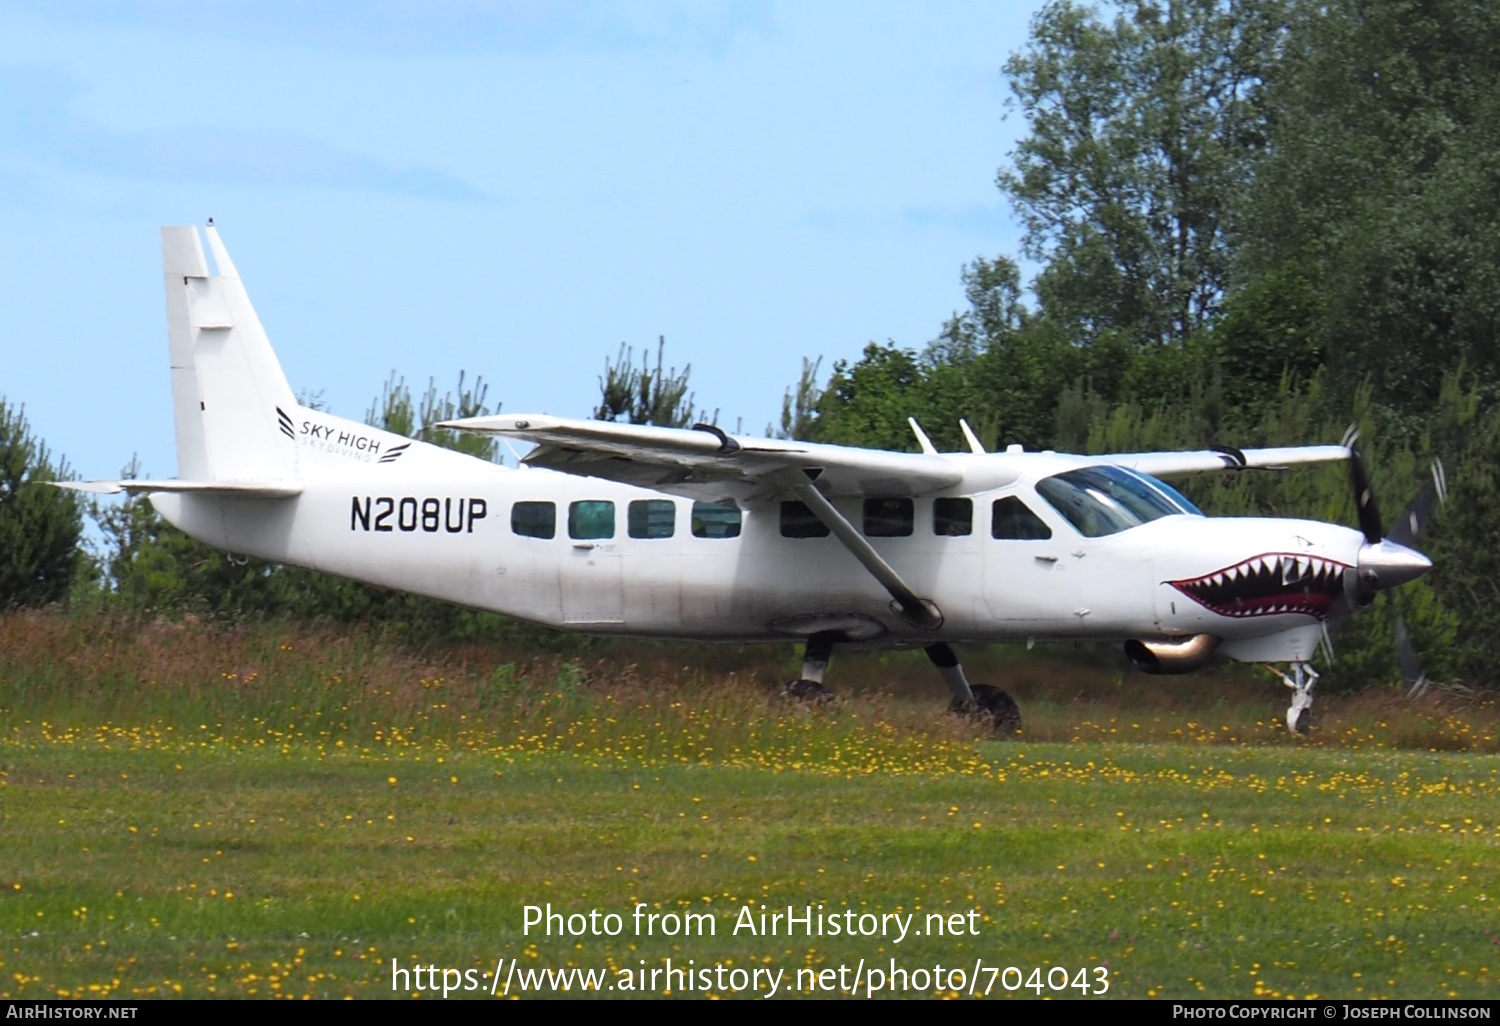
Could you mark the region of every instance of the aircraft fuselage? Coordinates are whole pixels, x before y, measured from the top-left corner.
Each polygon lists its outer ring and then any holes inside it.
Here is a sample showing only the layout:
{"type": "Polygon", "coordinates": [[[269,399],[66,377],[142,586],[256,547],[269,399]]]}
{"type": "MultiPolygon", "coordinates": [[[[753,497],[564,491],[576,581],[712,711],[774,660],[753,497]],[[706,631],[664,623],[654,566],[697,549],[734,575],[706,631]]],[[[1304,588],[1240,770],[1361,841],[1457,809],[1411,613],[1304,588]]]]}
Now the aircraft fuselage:
{"type": "MultiPolygon", "coordinates": [[[[302,494],[290,500],[155,493],[152,500],[166,518],[196,538],[215,547],[492,611],[564,629],[658,637],[766,640],[796,635],[820,617],[865,622],[883,644],[1059,638],[1111,640],[1211,633],[1229,642],[1316,624],[1320,612],[1305,585],[1355,562],[1361,538],[1351,529],[1310,521],[1169,516],[1107,537],[1085,538],[1033,490],[1033,478],[1056,471],[1058,457],[1036,453],[1037,471],[999,489],[909,498],[909,535],[870,538],[877,552],[942,614],[937,630],[914,627],[893,611],[890,597],[834,537],[786,537],[779,503],[742,504],[735,536],[707,536],[693,500],[618,483],[531,468],[509,469],[353,425],[302,437],[303,459],[343,473],[305,474],[302,494]],[[993,538],[996,500],[1017,497],[1047,526],[1049,538],[993,538]],[[954,499],[969,500],[967,534],[936,511],[952,512],[954,499]],[[1246,578],[1252,608],[1230,586],[1246,578]],[[550,506],[551,537],[536,536],[544,524],[550,506]],[[380,462],[397,445],[401,457],[380,462]]],[[[834,500],[853,524],[865,519],[862,499],[834,500]]]]}

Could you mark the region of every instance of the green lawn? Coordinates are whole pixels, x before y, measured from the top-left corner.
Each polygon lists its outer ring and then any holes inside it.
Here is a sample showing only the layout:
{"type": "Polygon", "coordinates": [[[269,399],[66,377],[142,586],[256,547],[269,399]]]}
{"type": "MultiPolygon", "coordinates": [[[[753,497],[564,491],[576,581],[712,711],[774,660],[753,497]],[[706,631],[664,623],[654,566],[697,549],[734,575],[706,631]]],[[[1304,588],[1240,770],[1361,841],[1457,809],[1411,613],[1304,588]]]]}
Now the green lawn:
{"type": "Polygon", "coordinates": [[[235,627],[11,611],[0,615],[0,996],[392,996],[392,965],[469,971],[485,996],[495,967],[608,969],[606,988],[626,970],[717,967],[781,975],[780,994],[895,962],[922,993],[958,985],[932,968],[1017,967],[1023,976],[982,973],[976,989],[1029,998],[1033,967],[1095,986],[1102,968],[1113,996],[1497,996],[1500,921],[1500,716],[1492,699],[1435,694],[1416,704],[1381,690],[1322,702],[1323,724],[1306,740],[1280,727],[1281,686],[1244,674],[1160,680],[1067,662],[992,659],[983,671],[1018,694],[1028,723],[1022,741],[992,742],[979,725],[954,719],[921,656],[846,657],[834,665],[839,702],[813,709],[777,697],[788,652],[618,647],[590,661],[469,646],[411,649],[362,632],[270,623],[235,627]],[[734,933],[740,914],[823,905],[823,915],[914,915],[908,937],[734,933]],[[525,905],[622,916],[617,937],[524,934],[525,905]],[[714,936],[637,936],[631,912],[712,914],[714,936]],[[978,935],[916,935],[935,912],[970,924],[978,935]]]}
{"type": "Polygon", "coordinates": [[[515,956],[526,966],[663,967],[666,959],[785,970],[782,994],[798,968],[897,962],[903,966],[1106,967],[1113,996],[1494,996],[1500,937],[1500,759],[1485,755],[1180,744],[1000,744],[914,737],[855,723],[818,750],[824,726],[817,713],[789,718],[791,744],[763,759],[631,751],[629,738],[602,730],[587,747],[477,734],[425,741],[389,736],[357,745],[287,734],[124,728],[85,731],[14,722],[1,743],[0,997],[181,995],[391,996],[391,961],[483,972],[515,956]],[[839,912],[978,912],[979,937],[833,938],[731,936],[741,906],[813,905],[839,912]],[[617,912],[626,918],[618,938],[523,936],[522,906],[550,904],[559,912],[617,912]],[[656,911],[716,912],[714,938],[634,937],[629,912],[640,901],[656,911]]]}

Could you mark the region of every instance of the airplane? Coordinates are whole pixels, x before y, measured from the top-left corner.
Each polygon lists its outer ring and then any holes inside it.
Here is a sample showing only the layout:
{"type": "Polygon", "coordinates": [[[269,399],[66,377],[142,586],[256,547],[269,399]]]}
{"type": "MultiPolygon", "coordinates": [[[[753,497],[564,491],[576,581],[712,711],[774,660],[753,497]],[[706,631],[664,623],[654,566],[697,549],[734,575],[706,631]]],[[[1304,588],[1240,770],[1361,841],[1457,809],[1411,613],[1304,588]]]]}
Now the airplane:
{"type": "Polygon", "coordinates": [[[969,452],[939,452],[913,419],[919,452],[896,452],[729,434],[711,423],[678,429],[529,414],[474,417],[440,425],[535,445],[515,468],[501,465],[299,405],[212,220],[206,230],[174,225],[161,230],[178,477],[62,484],[92,492],[144,494],[167,521],[209,546],[453,602],[569,631],[679,639],[803,644],[802,675],[786,687],[794,698],[824,699],[826,669],[835,646],[922,648],[948,689],[951,709],[986,719],[1003,735],[1020,728],[1019,710],[1004,690],[970,682],[953,644],[1061,640],[1115,642],[1147,673],[1186,673],[1219,656],[1271,665],[1292,692],[1287,727],[1306,732],[1318,673],[1310,665],[1332,622],[1370,604],[1377,593],[1420,577],[1432,564],[1411,546],[1443,490],[1440,471],[1386,537],[1353,437],[1338,445],[1093,455],[985,449],[965,422],[969,452]],[[1361,529],[1301,519],[1207,517],[1164,479],[1176,476],[1350,460],[1361,529]]]}

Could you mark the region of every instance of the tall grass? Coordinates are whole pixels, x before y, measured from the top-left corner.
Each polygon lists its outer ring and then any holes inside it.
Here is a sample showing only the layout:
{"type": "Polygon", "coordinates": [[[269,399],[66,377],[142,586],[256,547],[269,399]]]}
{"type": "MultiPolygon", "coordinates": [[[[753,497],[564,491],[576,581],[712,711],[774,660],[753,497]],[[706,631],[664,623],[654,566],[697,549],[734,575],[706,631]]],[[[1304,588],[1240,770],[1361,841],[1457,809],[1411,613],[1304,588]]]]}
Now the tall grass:
{"type": "MultiPolygon", "coordinates": [[[[946,694],[920,652],[839,653],[829,681],[842,698],[826,707],[804,707],[780,697],[781,686],[797,669],[792,648],[613,643],[584,660],[478,643],[413,649],[367,629],[268,622],[235,625],[42,611],[13,611],[0,615],[0,728],[11,734],[42,728],[89,731],[151,728],[185,743],[199,734],[264,745],[302,739],[350,749],[419,739],[454,744],[597,752],[602,756],[716,762],[768,759],[777,766],[814,761],[812,748],[842,753],[835,763],[847,768],[862,739],[879,735],[887,745],[917,744],[955,759],[987,736],[984,726],[946,714],[946,694]]],[[[1179,741],[1204,744],[1303,744],[1500,752],[1500,711],[1491,695],[1437,689],[1416,702],[1386,688],[1320,698],[1318,728],[1311,739],[1291,738],[1281,722],[1286,690],[1261,668],[1230,666],[1185,677],[1151,677],[1129,671],[1112,658],[997,647],[968,656],[971,678],[1001,685],[1017,697],[1026,722],[1023,739],[1042,741],[1179,741]]]]}

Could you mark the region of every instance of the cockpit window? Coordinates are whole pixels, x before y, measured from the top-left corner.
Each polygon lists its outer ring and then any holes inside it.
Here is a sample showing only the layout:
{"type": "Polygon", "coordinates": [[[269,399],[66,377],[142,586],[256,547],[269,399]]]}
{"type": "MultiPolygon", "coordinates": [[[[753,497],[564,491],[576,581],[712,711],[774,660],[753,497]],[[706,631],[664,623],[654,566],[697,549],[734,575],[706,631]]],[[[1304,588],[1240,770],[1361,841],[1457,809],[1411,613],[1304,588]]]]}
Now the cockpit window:
{"type": "Polygon", "coordinates": [[[1180,503],[1168,496],[1177,494],[1152,479],[1112,466],[1096,466],[1076,469],[1044,479],[1036,484],[1036,491],[1085,537],[1100,537],[1124,531],[1162,517],[1198,511],[1183,498],[1180,503]]]}
{"type": "Polygon", "coordinates": [[[1143,480],[1152,487],[1163,493],[1184,512],[1194,515],[1200,516],[1204,515],[1198,507],[1179,491],[1164,481],[1135,471],[1127,471],[1135,476],[1143,480]]]}

